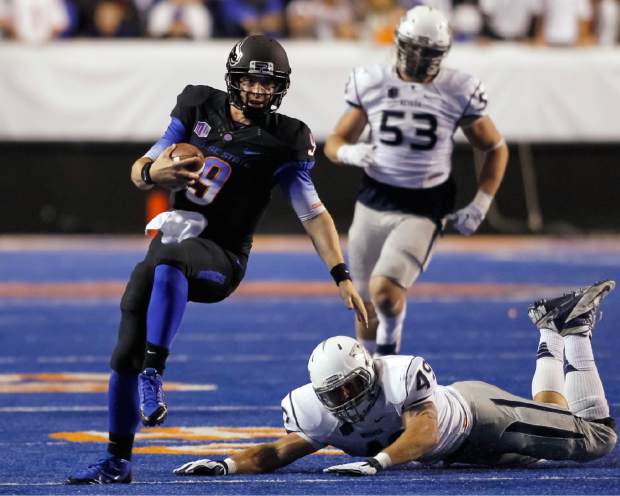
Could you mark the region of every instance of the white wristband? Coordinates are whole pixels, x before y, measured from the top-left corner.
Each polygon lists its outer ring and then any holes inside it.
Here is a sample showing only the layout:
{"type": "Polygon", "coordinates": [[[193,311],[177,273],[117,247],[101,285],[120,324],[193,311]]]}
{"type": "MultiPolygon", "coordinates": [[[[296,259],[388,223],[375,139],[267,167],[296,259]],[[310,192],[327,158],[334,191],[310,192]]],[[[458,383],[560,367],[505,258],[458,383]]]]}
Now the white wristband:
{"type": "Polygon", "coordinates": [[[339,162],[343,164],[347,164],[347,152],[351,145],[343,144],[337,149],[336,154],[337,158],[339,162]]]}
{"type": "Polygon", "coordinates": [[[233,459],[229,457],[224,460],[224,463],[227,465],[228,469],[228,475],[233,474],[237,472],[237,465],[235,461],[233,459]]]}
{"type": "Polygon", "coordinates": [[[379,463],[384,470],[392,465],[392,461],[390,457],[387,453],[383,452],[381,452],[374,456],[374,457],[379,463]]]}
{"type": "Polygon", "coordinates": [[[485,192],[479,189],[476,195],[471,203],[480,210],[480,211],[484,216],[489,209],[494,197],[485,192]]]}
{"type": "Polygon", "coordinates": [[[347,144],[343,144],[337,150],[336,154],[338,161],[342,164],[356,166],[364,168],[364,166],[360,164],[355,163],[355,162],[350,156],[351,152],[355,149],[355,145],[347,144]]]}

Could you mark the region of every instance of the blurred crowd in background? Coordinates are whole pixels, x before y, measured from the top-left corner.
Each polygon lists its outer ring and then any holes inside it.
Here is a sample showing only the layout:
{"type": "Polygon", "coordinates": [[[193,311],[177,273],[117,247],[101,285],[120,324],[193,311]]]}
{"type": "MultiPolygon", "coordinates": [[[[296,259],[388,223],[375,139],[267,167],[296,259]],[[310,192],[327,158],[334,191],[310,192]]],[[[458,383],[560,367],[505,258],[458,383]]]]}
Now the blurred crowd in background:
{"type": "Polygon", "coordinates": [[[94,38],[175,38],[201,40],[212,38],[238,38],[250,33],[263,33],[282,38],[330,40],[370,40],[379,43],[391,43],[395,26],[406,9],[422,4],[438,7],[449,16],[453,29],[455,42],[515,41],[552,46],[613,45],[619,43],[620,0],[0,0],[0,39],[14,39],[29,43],[40,43],[55,39],[83,37],[94,38]]]}

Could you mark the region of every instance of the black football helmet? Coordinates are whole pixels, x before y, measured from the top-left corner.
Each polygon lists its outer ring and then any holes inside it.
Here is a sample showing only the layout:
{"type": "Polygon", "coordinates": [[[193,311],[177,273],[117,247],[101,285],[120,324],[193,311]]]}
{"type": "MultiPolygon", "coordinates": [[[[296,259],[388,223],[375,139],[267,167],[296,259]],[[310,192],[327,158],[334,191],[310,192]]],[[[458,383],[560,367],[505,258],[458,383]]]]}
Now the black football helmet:
{"type": "Polygon", "coordinates": [[[225,77],[230,103],[241,110],[247,115],[258,112],[263,113],[271,113],[276,111],[280,105],[289,87],[291,70],[286,52],[279,42],[274,39],[264,35],[250,35],[236,44],[230,52],[226,65],[227,72],[225,77]],[[243,76],[260,76],[270,78],[275,84],[275,89],[271,97],[262,109],[251,107],[242,101],[241,94],[240,81],[243,76]]]}

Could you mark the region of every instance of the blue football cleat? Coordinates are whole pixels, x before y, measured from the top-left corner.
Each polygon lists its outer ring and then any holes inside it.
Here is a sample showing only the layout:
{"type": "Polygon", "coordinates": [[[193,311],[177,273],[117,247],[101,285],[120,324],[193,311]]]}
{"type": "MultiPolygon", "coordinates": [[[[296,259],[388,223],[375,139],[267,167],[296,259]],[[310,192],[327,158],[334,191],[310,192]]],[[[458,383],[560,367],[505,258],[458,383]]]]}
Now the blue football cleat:
{"type": "Polygon", "coordinates": [[[129,483],[132,481],[131,462],[109,454],[107,457],[99,460],[85,469],[77,471],[66,479],[66,483],[74,485],[103,484],[124,483],[129,483]]]}
{"type": "Polygon", "coordinates": [[[139,385],[140,411],[143,425],[148,426],[155,426],[161,424],[166,418],[168,411],[164,400],[163,391],[163,384],[161,376],[154,368],[146,368],[139,376],[139,385]]]}
{"type": "Polygon", "coordinates": [[[598,308],[603,298],[615,288],[615,282],[611,280],[605,280],[557,298],[537,301],[528,307],[528,315],[538,329],[544,328],[555,331],[562,336],[581,334],[586,335],[590,334],[599,316],[598,308]]]}

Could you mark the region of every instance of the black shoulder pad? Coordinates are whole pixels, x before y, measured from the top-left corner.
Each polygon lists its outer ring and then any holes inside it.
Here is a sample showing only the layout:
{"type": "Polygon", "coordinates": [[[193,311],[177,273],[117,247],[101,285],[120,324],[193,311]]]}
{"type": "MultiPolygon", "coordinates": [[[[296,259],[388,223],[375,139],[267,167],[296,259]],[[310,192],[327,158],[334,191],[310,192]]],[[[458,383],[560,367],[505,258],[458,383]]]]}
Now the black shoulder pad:
{"type": "Polygon", "coordinates": [[[204,105],[208,102],[213,105],[217,100],[225,101],[226,93],[208,86],[200,85],[187,85],[178,96],[176,105],[172,111],[170,116],[180,119],[187,129],[191,129],[193,125],[197,107],[204,105]]]}
{"type": "Polygon", "coordinates": [[[277,114],[277,127],[275,130],[275,134],[279,140],[287,144],[295,153],[298,159],[313,160],[316,147],[316,142],[308,126],[303,121],[280,114],[277,114]]]}
{"type": "Polygon", "coordinates": [[[179,95],[177,101],[177,105],[190,106],[196,106],[201,104],[210,98],[216,96],[221,93],[221,94],[225,95],[225,93],[221,91],[205,85],[187,85],[179,95]]]}

